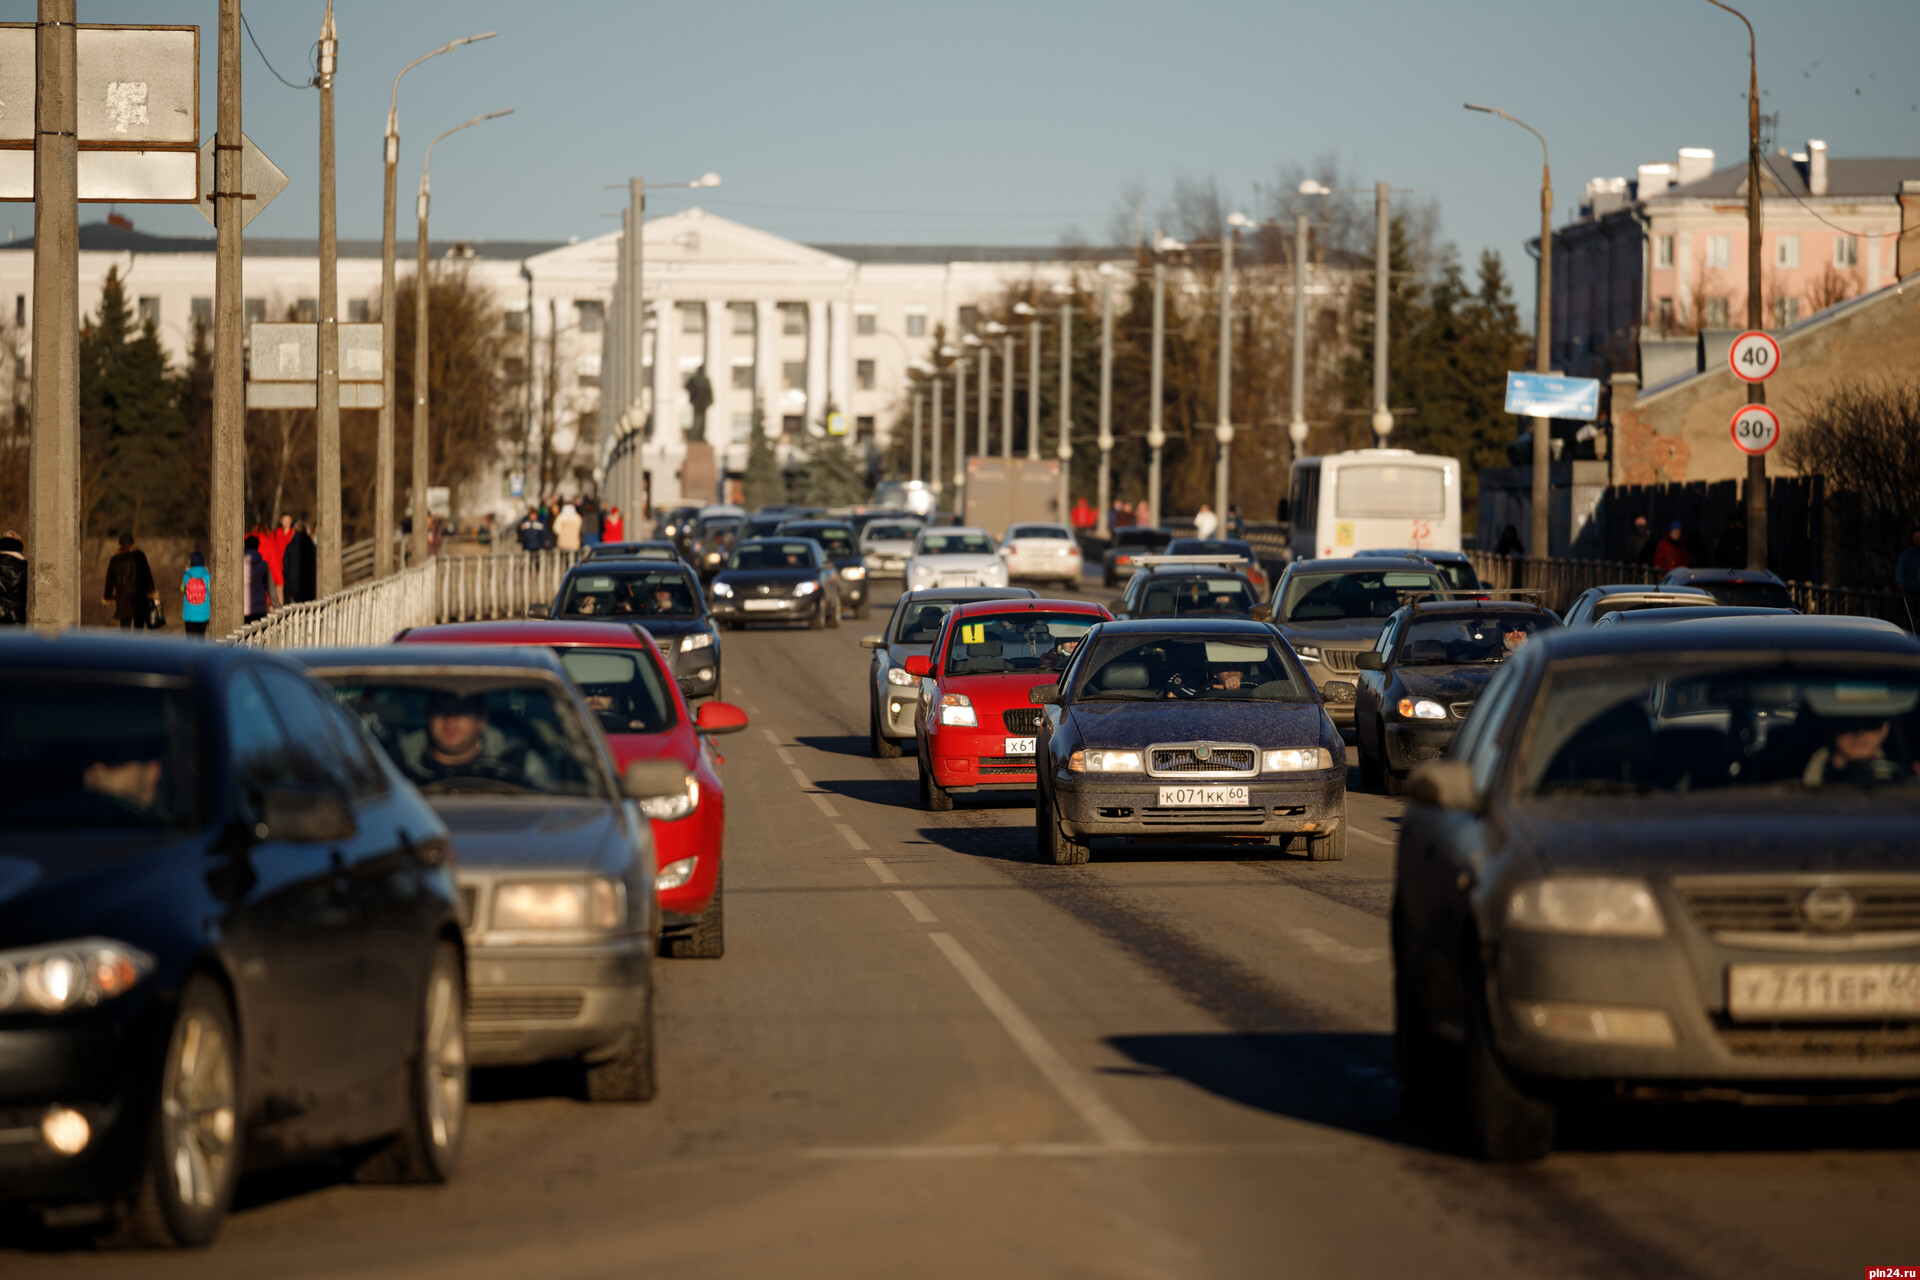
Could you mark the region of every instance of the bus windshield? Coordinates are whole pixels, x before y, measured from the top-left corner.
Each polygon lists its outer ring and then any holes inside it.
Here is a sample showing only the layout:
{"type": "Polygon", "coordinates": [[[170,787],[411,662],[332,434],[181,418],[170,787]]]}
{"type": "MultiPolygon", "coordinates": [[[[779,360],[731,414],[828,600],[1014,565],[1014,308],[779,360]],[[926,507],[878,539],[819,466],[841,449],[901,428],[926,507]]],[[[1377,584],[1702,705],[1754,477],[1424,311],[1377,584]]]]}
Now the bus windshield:
{"type": "Polygon", "coordinates": [[[1369,518],[1443,520],[1447,514],[1443,471],[1430,466],[1368,463],[1343,466],[1338,472],[1335,501],[1336,516],[1340,519],[1365,519],[1369,518]]]}

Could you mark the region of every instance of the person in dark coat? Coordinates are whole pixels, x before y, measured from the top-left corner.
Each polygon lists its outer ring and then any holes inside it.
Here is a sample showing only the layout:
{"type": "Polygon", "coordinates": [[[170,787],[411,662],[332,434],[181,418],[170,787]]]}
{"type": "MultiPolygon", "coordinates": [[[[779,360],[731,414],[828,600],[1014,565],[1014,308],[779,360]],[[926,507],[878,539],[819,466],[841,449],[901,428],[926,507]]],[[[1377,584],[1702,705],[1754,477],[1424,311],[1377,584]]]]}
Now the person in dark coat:
{"type": "Polygon", "coordinates": [[[1646,516],[1640,515],[1635,517],[1625,543],[1624,556],[1625,562],[1633,564],[1642,564],[1648,561],[1652,539],[1650,528],[1646,516]]]}
{"type": "Polygon", "coordinates": [[[121,629],[147,629],[149,620],[149,601],[159,597],[149,562],[130,534],[121,534],[118,541],[119,551],[113,556],[108,565],[102,603],[112,605],[121,629]]]}
{"type": "Polygon", "coordinates": [[[23,542],[16,530],[7,528],[0,536],[0,625],[25,625],[27,618],[27,606],[26,602],[28,565],[23,542]]]}
{"type": "Polygon", "coordinates": [[[1523,556],[1525,551],[1516,527],[1509,523],[1503,530],[1494,548],[1495,554],[1505,556],[1523,556]]]}
{"type": "Polygon", "coordinates": [[[311,601],[317,598],[317,548],[306,523],[302,521],[297,524],[287,541],[282,556],[283,599],[288,603],[311,601]]]}
{"type": "Polygon", "coordinates": [[[260,551],[259,538],[250,534],[244,541],[243,570],[243,623],[251,623],[266,617],[274,607],[273,588],[270,566],[260,551]]]}
{"type": "Polygon", "coordinates": [[[1715,546],[1713,554],[1713,566],[1723,568],[1746,568],[1748,555],[1748,534],[1743,515],[1736,510],[1727,528],[1715,546]]]}

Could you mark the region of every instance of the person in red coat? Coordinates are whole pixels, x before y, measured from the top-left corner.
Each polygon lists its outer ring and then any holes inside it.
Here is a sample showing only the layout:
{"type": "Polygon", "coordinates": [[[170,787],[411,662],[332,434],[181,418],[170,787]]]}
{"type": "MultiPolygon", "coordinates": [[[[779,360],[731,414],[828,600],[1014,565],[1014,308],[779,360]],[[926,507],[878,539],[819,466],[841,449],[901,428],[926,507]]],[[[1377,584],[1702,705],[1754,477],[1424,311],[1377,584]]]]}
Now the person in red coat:
{"type": "Polygon", "coordinates": [[[618,506],[609,506],[605,513],[602,530],[602,540],[609,543],[624,541],[624,519],[618,506]]]}
{"type": "Polygon", "coordinates": [[[1690,556],[1685,540],[1681,523],[1676,521],[1671,524],[1667,534],[1655,548],[1652,561],[1655,569],[1663,573],[1671,569],[1691,567],[1690,556]]]}
{"type": "Polygon", "coordinates": [[[1072,507],[1070,515],[1072,527],[1082,531],[1093,528],[1098,519],[1097,513],[1082,495],[1072,507]]]}

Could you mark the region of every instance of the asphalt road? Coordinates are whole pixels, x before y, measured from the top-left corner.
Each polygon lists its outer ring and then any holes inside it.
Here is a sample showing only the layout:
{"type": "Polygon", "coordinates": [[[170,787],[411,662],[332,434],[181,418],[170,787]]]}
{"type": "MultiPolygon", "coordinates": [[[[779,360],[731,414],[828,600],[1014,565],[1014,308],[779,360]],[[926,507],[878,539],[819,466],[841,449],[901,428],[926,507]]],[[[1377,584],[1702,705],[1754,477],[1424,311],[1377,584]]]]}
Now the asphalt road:
{"type": "Polygon", "coordinates": [[[1015,797],[963,797],[950,815],[916,809],[914,761],[869,758],[861,622],[832,631],[729,634],[725,695],[751,712],[752,728],[725,741],[730,808],[727,957],[661,966],[661,1097],[641,1107],[586,1105],[555,1071],[482,1075],[463,1169],[444,1189],[352,1187],[327,1162],[251,1179],[216,1246],[192,1255],[131,1255],[0,1240],[0,1274],[26,1276],[804,1276],[1514,1276],[1857,1277],[1865,1265],[1920,1264],[1920,1161],[1911,1118],[1829,1111],[1654,1111],[1574,1127],[1566,1150],[1531,1168],[1483,1167],[1399,1126],[1392,1101],[1387,916],[1398,800],[1353,793],[1349,861],[1322,865],[1261,850],[1104,849],[1080,869],[1033,862],[1031,804],[1015,797]]]}

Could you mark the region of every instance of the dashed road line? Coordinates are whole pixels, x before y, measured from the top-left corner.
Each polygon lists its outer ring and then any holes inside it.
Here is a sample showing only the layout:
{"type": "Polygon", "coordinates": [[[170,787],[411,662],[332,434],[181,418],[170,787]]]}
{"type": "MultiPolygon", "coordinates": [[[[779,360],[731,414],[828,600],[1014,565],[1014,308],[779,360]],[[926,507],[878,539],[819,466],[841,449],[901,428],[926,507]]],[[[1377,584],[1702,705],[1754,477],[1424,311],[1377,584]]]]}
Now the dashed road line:
{"type": "Polygon", "coordinates": [[[1356,964],[1366,964],[1384,961],[1389,956],[1386,948],[1362,948],[1343,943],[1317,930],[1306,927],[1295,927],[1285,930],[1289,935],[1320,957],[1343,963],[1356,964]]]}
{"type": "MultiPolygon", "coordinates": [[[[866,843],[851,826],[841,823],[836,825],[836,829],[855,851],[866,851],[869,847],[866,843]]],[[[876,859],[868,859],[870,863],[876,859]]]]}
{"type": "Polygon", "coordinates": [[[761,731],[767,741],[777,747],[780,746],[780,737],[770,729],[763,728],[761,731]]]}
{"type": "Polygon", "coordinates": [[[787,765],[790,769],[795,767],[796,763],[790,752],[784,747],[775,747],[775,755],[780,759],[783,764],[787,765]]]}
{"type": "MultiPolygon", "coordinates": [[[[867,857],[865,862],[881,882],[887,884],[901,884],[899,877],[879,857],[867,857]]],[[[842,830],[852,840],[858,841],[858,836],[853,833],[851,828],[842,826],[842,830]]],[[[862,841],[856,846],[863,849],[867,847],[862,841]]]]}
{"type": "Polygon", "coordinates": [[[894,891],[894,895],[902,904],[917,923],[930,924],[939,922],[937,917],[911,890],[899,889],[894,891]]]}
{"type": "Polygon", "coordinates": [[[1377,843],[1390,846],[1395,845],[1395,840],[1372,833],[1350,824],[1348,828],[1350,832],[1377,843]]]}
{"type": "Polygon", "coordinates": [[[816,791],[810,791],[806,793],[826,817],[837,818],[841,816],[824,794],[816,791]]]}

